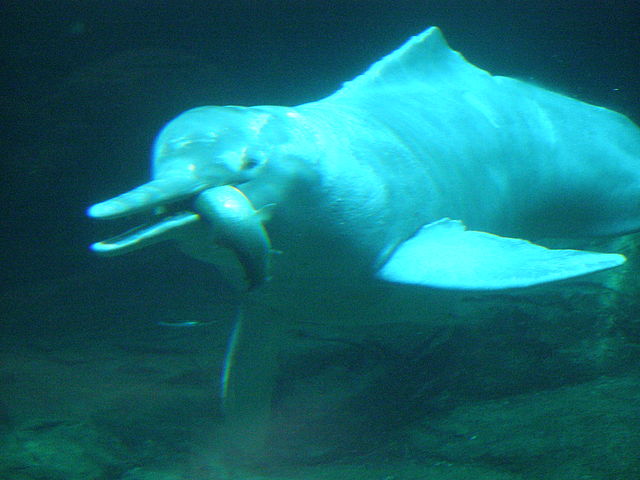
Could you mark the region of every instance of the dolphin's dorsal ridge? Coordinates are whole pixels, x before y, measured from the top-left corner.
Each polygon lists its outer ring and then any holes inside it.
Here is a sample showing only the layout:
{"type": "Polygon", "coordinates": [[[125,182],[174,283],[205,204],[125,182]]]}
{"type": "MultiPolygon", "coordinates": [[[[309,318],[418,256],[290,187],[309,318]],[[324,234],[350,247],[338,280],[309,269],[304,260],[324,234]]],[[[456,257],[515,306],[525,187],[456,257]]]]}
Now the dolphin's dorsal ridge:
{"type": "Polygon", "coordinates": [[[349,82],[345,82],[342,88],[336,92],[329,98],[333,100],[341,100],[363,95],[370,96],[381,90],[393,90],[395,86],[406,93],[416,82],[420,84],[446,81],[452,84],[459,81],[458,86],[474,80],[480,76],[485,77],[490,76],[487,72],[467,62],[465,58],[458,52],[451,49],[447,43],[439,27],[432,27],[413,37],[400,47],[373,64],[365,72],[349,82]]]}
{"type": "Polygon", "coordinates": [[[525,287],[574,277],[618,266],[626,261],[623,255],[564,249],[549,249],[521,239],[509,238],[478,231],[469,230],[459,221],[445,218],[422,227],[415,235],[400,245],[378,273],[378,277],[391,282],[415,284],[439,288],[473,290],[494,290],[525,287]]]}

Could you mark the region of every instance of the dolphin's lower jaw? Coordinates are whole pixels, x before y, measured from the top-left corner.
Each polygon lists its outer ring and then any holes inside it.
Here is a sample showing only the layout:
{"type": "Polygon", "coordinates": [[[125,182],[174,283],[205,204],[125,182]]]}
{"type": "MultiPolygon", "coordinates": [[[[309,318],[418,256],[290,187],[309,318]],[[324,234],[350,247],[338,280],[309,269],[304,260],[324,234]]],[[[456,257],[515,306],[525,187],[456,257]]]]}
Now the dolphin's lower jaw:
{"type": "Polygon", "coordinates": [[[186,229],[200,221],[200,216],[196,213],[187,211],[183,211],[170,216],[166,216],[133,228],[123,233],[105,240],[91,244],[90,249],[94,252],[103,256],[117,256],[168,240],[175,240],[178,235],[186,229]]]}
{"type": "Polygon", "coordinates": [[[158,181],[153,181],[127,193],[93,206],[88,211],[90,216],[97,218],[116,218],[147,210],[155,210],[151,221],[121,234],[91,245],[90,249],[101,256],[116,256],[169,240],[189,244],[191,239],[202,236],[202,230],[206,230],[211,241],[210,245],[185,246],[185,250],[198,251],[192,256],[215,263],[218,256],[207,253],[221,247],[231,250],[244,271],[248,289],[259,286],[267,278],[271,248],[270,240],[259,215],[247,197],[237,188],[230,186],[215,187],[200,191],[196,188],[191,200],[185,201],[186,189],[173,189],[178,195],[173,198],[165,194],[152,195],[158,181]],[[175,211],[178,204],[192,208],[175,211]],[[171,214],[164,213],[171,210],[171,214]]]}

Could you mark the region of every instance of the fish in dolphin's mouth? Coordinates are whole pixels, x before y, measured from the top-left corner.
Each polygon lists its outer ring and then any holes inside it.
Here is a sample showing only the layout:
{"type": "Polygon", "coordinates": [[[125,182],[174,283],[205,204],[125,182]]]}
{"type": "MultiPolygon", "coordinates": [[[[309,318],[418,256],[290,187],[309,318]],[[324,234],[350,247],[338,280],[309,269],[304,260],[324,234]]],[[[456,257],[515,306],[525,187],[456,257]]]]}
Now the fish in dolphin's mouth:
{"type": "Polygon", "coordinates": [[[90,248],[99,255],[108,256],[120,255],[164,241],[171,240],[184,244],[189,253],[199,258],[204,258],[203,252],[221,247],[228,249],[235,255],[243,269],[249,289],[256,287],[263,283],[268,275],[271,247],[269,236],[263,224],[264,214],[254,208],[251,202],[242,191],[230,184],[206,189],[186,198],[180,198],[176,201],[166,203],[150,202],[145,206],[139,202],[132,206],[123,201],[130,198],[125,194],[92,207],[88,211],[89,215],[95,218],[110,218],[121,217],[147,210],[153,212],[150,221],[111,238],[92,244],[90,248]]]}

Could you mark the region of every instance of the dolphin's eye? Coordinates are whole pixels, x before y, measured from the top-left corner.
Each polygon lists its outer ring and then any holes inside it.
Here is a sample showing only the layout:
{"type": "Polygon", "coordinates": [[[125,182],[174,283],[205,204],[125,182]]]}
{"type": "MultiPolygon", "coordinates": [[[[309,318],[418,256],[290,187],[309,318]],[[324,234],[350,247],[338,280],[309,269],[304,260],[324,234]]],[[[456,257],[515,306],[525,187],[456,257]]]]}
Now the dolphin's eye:
{"type": "Polygon", "coordinates": [[[253,169],[254,167],[258,166],[260,162],[256,158],[250,157],[246,157],[242,166],[242,169],[245,170],[253,169]]]}

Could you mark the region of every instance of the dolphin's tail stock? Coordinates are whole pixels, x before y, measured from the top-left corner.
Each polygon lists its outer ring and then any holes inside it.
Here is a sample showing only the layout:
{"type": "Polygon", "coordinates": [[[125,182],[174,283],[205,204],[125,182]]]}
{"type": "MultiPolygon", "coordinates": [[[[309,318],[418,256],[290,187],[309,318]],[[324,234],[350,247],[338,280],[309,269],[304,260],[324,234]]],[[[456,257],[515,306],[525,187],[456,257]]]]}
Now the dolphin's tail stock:
{"type": "Polygon", "coordinates": [[[224,418],[220,441],[223,455],[235,464],[254,463],[269,456],[268,441],[272,415],[271,406],[278,366],[277,357],[284,339],[283,324],[276,317],[271,318],[261,309],[244,305],[239,308],[235,324],[230,336],[222,374],[220,391],[224,418]]]}

